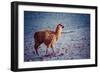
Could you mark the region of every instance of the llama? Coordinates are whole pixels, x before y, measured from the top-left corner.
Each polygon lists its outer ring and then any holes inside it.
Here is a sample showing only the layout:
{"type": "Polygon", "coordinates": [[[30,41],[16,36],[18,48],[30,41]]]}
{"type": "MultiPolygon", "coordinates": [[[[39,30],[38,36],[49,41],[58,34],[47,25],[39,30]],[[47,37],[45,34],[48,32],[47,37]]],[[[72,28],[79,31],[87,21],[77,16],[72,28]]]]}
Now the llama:
{"type": "Polygon", "coordinates": [[[58,24],[55,31],[47,30],[46,30],[35,32],[34,37],[35,42],[34,47],[36,54],[39,55],[38,52],[39,46],[43,43],[46,45],[47,49],[46,50],[46,54],[48,54],[48,48],[52,48],[54,54],[54,46],[60,37],[61,36],[62,28],[64,28],[64,26],[60,24],[58,24]]]}

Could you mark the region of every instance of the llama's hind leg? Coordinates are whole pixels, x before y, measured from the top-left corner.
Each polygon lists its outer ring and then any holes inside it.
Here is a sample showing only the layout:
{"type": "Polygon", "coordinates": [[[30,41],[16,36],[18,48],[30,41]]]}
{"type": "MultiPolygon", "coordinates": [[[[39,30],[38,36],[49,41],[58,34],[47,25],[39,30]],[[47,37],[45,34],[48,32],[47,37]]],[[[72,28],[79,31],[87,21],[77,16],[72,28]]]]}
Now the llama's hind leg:
{"type": "Polygon", "coordinates": [[[35,43],[34,47],[35,51],[35,53],[39,56],[38,50],[40,45],[40,43],[35,43]]]}
{"type": "Polygon", "coordinates": [[[46,51],[46,55],[50,54],[49,53],[48,48],[49,50],[51,45],[49,45],[51,44],[47,45],[46,51]]]}
{"type": "Polygon", "coordinates": [[[48,53],[48,48],[46,48],[46,56],[48,53]]]}

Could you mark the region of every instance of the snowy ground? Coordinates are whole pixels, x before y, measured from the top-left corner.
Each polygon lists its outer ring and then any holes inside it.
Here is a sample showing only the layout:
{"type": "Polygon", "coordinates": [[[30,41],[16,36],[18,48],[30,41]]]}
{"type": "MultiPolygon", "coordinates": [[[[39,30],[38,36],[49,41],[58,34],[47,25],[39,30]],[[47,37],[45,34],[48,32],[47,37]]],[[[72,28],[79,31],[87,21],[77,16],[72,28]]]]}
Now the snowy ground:
{"type": "Polygon", "coordinates": [[[29,36],[25,37],[24,38],[24,60],[25,62],[36,61],[42,61],[57,60],[66,60],[81,59],[89,59],[90,57],[90,38],[89,34],[90,36],[90,32],[89,28],[84,27],[84,28],[75,29],[71,30],[66,30],[68,31],[63,32],[61,37],[55,46],[54,51],[55,51],[55,55],[53,55],[52,50],[53,49],[49,49],[49,55],[46,55],[46,46],[43,44],[40,46],[38,52],[39,50],[39,56],[35,54],[35,51],[33,45],[34,47],[34,38],[31,36],[33,35],[32,32],[29,36]]]}

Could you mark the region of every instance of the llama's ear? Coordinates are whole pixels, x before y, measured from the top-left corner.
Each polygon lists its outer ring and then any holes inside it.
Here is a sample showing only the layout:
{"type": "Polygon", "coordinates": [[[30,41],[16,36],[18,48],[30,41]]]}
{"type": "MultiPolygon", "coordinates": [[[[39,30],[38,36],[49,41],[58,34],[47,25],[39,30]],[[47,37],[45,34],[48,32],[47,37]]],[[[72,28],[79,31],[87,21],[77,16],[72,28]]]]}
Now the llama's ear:
{"type": "Polygon", "coordinates": [[[61,26],[61,24],[58,24],[58,26],[61,26]]]}

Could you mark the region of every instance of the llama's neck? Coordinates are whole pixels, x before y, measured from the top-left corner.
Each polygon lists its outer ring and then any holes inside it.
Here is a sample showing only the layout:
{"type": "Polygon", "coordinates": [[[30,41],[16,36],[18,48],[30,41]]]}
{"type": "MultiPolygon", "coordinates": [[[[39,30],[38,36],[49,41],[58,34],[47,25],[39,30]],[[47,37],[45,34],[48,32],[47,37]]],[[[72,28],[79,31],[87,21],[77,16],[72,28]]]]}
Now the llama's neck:
{"type": "Polygon", "coordinates": [[[56,35],[56,40],[58,40],[59,39],[61,35],[62,29],[56,29],[55,33],[56,35]]]}

